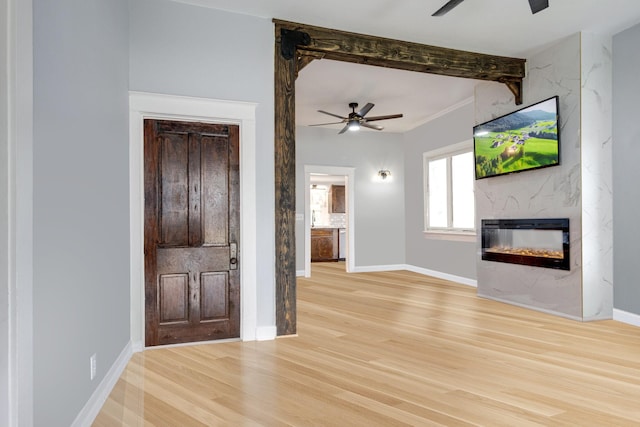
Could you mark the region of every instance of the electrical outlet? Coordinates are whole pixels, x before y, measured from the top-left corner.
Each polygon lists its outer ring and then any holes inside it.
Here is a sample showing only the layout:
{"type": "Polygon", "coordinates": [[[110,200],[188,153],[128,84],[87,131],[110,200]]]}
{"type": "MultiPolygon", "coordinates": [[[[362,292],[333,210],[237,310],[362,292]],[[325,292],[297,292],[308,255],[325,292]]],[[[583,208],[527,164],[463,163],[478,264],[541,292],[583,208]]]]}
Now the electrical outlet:
{"type": "Polygon", "coordinates": [[[96,354],[93,354],[90,358],[90,379],[92,380],[95,378],[97,369],[97,365],[96,354]]]}

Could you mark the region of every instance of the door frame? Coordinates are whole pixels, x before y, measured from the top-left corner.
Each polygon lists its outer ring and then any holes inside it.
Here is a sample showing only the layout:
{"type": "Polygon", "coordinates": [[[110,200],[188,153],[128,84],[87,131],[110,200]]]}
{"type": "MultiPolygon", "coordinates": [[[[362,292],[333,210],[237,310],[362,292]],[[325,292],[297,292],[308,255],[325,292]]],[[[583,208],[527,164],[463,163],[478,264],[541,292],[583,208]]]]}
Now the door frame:
{"type": "Polygon", "coordinates": [[[144,269],[144,233],[143,124],[145,118],[170,120],[236,124],[240,129],[240,249],[241,256],[240,275],[240,307],[241,312],[240,327],[240,339],[244,341],[274,339],[275,335],[275,327],[257,328],[257,251],[256,232],[257,228],[256,183],[256,123],[255,112],[258,104],[252,103],[129,91],[130,126],[129,167],[130,179],[130,273],[131,295],[131,337],[134,351],[144,350],[145,324],[144,269]]]}
{"type": "Polygon", "coordinates": [[[347,225],[347,234],[346,271],[347,273],[355,271],[355,240],[354,236],[355,226],[355,193],[354,189],[355,179],[355,168],[351,167],[324,166],[314,165],[304,165],[305,187],[304,235],[304,246],[305,268],[304,277],[311,277],[311,215],[309,207],[310,205],[310,178],[313,173],[344,176],[346,177],[345,183],[347,225]]]}

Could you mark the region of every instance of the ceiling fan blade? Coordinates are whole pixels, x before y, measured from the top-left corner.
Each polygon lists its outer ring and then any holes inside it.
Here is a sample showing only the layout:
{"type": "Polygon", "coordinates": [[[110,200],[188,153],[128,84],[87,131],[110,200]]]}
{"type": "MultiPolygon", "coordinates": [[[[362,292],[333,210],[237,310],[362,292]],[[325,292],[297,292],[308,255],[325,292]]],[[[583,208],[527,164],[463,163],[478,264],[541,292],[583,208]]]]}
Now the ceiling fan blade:
{"type": "Polygon", "coordinates": [[[549,6],[549,4],[548,0],[529,0],[530,7],[533,15],[534,14],[545,9],[549,6]]]}
{"type": "Polygon", "coordinates": [[[349,124],[348,124],[337,134],[342,134],[346,132],[349,128],[349,124]]]}
{"type": "Polygon", "coordinates": [[[460,3],[465,0],[450,0],[434,13],[433,12],[432,16],[442,16],[444,15],[460,4],[460,3]]]}
{"type": "Polygon", "coordinates": [[[371,103],[367,103],[357,114],[361,117],[363,117],[373,108],[375,104],[371,103]]]}
{"type": "Polygon", "coordinates": [[[378,130],[380,131],[384,129],[382,126],[377,125],[373,125],[363,121],[363,122],[360,123],[360,126],[372,129],[378,130]]]}
{"type": "Polygon", "coordinates": [[[329,115],[334,117],[339,118],[343,120],[348,120],[348,118],[340,116],[340,115],[335,114],[325,111],[321,110],[317,110],[318,112],[329,115]]]}
{"type": "Polygon", "coordinates": [[[323,123],[317,124],[312,124],[308,126],[323,126],[328,125],[341,124],[346,122],[344,120],[340,122],[323,123]]]}
{"type": "Polygon", "coordinates": [[[368,122],[380,120],[385,120],[389,119],[402,118],[403,116],[403,114],[395,114],[391,115],[377,116],[366,118],[367,123],[368,122]]]}

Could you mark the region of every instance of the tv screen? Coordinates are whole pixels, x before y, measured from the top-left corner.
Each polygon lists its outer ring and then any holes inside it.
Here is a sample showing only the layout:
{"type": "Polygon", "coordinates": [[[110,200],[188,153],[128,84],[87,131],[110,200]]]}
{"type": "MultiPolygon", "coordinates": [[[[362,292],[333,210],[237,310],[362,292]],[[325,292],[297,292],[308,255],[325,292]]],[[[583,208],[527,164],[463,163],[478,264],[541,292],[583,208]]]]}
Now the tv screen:
{"type": "Polygon", "coordinates": [[[476,179],[480,179],[505,174],[557,165],[560,161],[560,154],[558,118],[558,95],[535,104],[475,126],[473,127],[474,139],[475,171],[476,179]]]}

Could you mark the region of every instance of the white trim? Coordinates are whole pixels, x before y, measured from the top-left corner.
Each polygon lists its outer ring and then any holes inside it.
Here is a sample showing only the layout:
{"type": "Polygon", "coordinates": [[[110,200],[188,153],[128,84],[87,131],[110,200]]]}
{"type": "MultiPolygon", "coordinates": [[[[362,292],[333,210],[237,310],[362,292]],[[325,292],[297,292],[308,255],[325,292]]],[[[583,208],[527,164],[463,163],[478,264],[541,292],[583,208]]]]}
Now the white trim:
{"type": "Polygon", "coordinates": [[[640,327],[640,315],[638,314],[628,312],[618,309],[613,308],[613,320],[629,324],[635,326],[640,327]]]}
{"type": "Polygon", "coordinates": [[[434,149],[423,153],[423,158],[426,162],[426,159],[435,160],[442,158],[450,157],[454,155],[464,153],[469,151],[473,151],[473,139],[468,139],[468,140],[434,149]]]}
{"type": "Polygon", "coordinates": [[[104,377],[80,412],[76,417],[71,427],[78,427],[91,426],[116,384],[118,380],[124,371],[133,353],[132,348],[132,342],[129,341],[104,377]]]}
{"type": "Polygon", "coordinates": [[[296,277],[305,277],[305,270],[296,270],[296,277]]]}
{"type": "Polygon", "coordinates": [[[304,216],[304,254],[305,264],[304,277],[311,277],[311,215],[309,207],[310,205],[310,176],[312,173],[345,176],[345,186],[347,227],[346,234],[347,245],[346,258],[346,271],[351,272],[355,271],[355,174],[355,168],[351,167],[323,166],[319,165],[304,165],[304,189],[305,193],[304,216]]]}
{"type": "Polygon", "coordinates": [[[361,273],[366,272],[377,272],[392,271],[407,270],[409,266],[402,264],[397,264],[395,265],[384,265],[364,266],[360,266],[355,268],[353,272],[361,273]]]}
{"type": "Polygon", "coordinates": [[[476,280],[428,269],[406,264],[396,264],[394,265],[387,265],[365,266],[356,267],[354,271],[359,273],[374,272],[396,271],[405,270],[420,274],[453,282],[473,287],[477,287],[477,282],[476,280]]]}
{"type": "Polygon", "coordinates": [[[442,231],[428,230],[423,232],[425,239],[440,240],[458,241],[467,242],[476,242],[477,236],[477,232],[453,231],[442,231]]]}
{"type": "Polygon", "coordinates": [[[133,341],[132,339],[132,349],[133,353],[136,353],[141,352],[145,350],[144,343],[143,341],[133,341]]]}
{"type": "Polygon", "coordinates": [[[33,425],[34,420],[33,341],[33,7],[32,0],[5,0],[2,5],[7,21],[1,41],[6,49],[2,64],[7,74],[0,84],[6,85],[7,153],[7,185],[8,240],[6,246],[7,252],[8,342],[6,347],[1,342],[2,351],[7,348],[8,411],[0,410],[7,417],[0,420],[0,424],[16,427],[33,425]]]}
{"type": "Polygon", "coordinates": [[[474,102],[475,97],[471,96],[472,97],[467,98],[444,109],[430,116],[425,119],[418,122],[414,125],[412,129],[422,126],[432,121],[448,114],[461,108],[474,102]]]}
{"type": "Polygon", "coordinates": [[[136,349],[144,342],[144,263],[143,248],[144,216],[143,151],[143,119],[148,118],[157,118],[187,121],[196,121],[237,124],[240,128],[240,157],[241,237],[240,241],[241,263],[241,340],[246,341],[256,340],[257,316],[257,246],[256,235],[257,231],[256,168],[256,126],[255,117],[257,104],[252,103],[137,92],[131,91],[130,96],[130,215],[131,237],[131,337],[136,349]]]}
{"type": "Polygon", "coordinates": [[[275,326],[266,326],[262,327],[258,327],[256,331],[256,341],[262,341],[273,340],[276,338],[277,334],[277,327],[275,326]]]}
{"type": "Polygon", "coordinates": [[[477,280],[442,272],[432,270],[420,267],[410,265],[406,265],[406,269],[413,272],[441,279],[446,280],[460,284],[478,288],[477,287],[477,280]]]}

